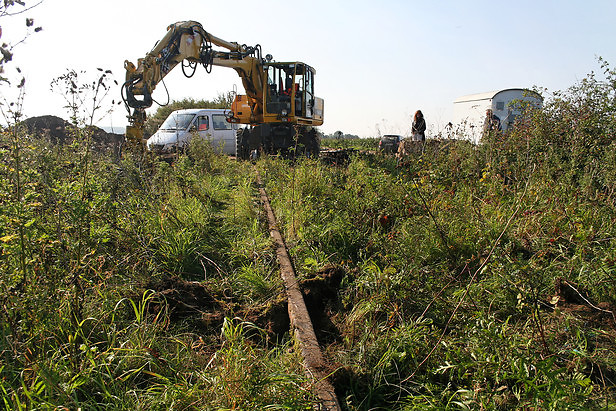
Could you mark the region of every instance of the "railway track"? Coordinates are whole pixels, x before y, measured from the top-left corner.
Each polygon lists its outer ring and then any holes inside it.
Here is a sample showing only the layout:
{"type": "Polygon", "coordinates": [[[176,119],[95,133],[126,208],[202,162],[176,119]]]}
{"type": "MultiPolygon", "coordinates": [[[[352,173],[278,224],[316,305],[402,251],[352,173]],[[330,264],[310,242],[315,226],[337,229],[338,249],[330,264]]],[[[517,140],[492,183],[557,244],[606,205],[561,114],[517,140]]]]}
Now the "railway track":
{"type": "Polygon", "coordinates": [[[336,397],[333,386],[328,378],[328,368],[317,340],[313,325],[297,280],[293,264],[288,252],[284,239],[278,228],[276,218],[259,173],[255,166],[256,178],[259,188],[261,202],[266,212],[270,234],[274,241],[278,261],[288,300],[288,310],[291,326],[300,348],[306,373],[313,382],[313,393],[319,398],[320,404],[319,410],[337,410],[341,409],[336,397]]]}

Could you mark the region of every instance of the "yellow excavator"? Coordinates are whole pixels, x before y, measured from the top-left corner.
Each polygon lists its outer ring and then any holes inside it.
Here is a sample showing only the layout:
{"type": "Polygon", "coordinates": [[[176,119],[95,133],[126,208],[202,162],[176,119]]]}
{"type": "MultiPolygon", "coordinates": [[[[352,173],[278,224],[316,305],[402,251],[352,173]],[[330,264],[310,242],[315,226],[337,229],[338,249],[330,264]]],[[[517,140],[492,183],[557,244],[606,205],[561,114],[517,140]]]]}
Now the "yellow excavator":
{"type": "Polygon", "coordinates": [[[122,96],[129,112],[126,136],[128,141],[139,142],[143,140],[143,130],[146,117],[145,110],[153,104],[152,94],[155,88],[173,68],[180,64],[185,75],[191,78],[200,64],[209,74],[214,66],[228,67],[235,70],[240,77],[246,94],[236,95],[227,116],[227,121],[247,125],[238,130],[236,151],[238,158],[247,159],[256,153],[275,154],[301,154],[317,157],[320,147],[318,133],[314,127],[323,125],[324,101],[314,95],[315,69],[302,62],[275,62],[269,54],[263,58],[260,45],[252,46],[225,41],[206,32],[200,22],[186,21],[170,25],[166,34],[144,58],[139,58],[137,66],[129,61],[125,61],[126,78],[122,88],[122,96]]]}

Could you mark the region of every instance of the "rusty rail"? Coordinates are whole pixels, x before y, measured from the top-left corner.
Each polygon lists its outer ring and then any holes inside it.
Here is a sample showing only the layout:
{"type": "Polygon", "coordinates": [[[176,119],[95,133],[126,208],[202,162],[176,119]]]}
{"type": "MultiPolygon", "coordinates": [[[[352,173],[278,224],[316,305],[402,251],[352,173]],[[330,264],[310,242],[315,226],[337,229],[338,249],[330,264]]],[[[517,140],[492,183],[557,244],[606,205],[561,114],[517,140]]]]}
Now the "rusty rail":
{"type": "Polygon", "coordinates": [[[298,284],[293,265],[287,250],[286,245],[277,225],[276,218],[259,174],[255,167],[257,182],[259,186],[260,198],[267,215],[270,234],[274,239],[277,257],[280,267],[282,278],[284,282],[288,300],[288,310],[290,321],[300,348],[306,372],[314,384],[314,392],[320,400],[321,410],[337,410],[341,409],[336,397],[333,386],[328,379],[328,369],[317,340],[311,320],[306,307],[304,299],[298,284]]]}

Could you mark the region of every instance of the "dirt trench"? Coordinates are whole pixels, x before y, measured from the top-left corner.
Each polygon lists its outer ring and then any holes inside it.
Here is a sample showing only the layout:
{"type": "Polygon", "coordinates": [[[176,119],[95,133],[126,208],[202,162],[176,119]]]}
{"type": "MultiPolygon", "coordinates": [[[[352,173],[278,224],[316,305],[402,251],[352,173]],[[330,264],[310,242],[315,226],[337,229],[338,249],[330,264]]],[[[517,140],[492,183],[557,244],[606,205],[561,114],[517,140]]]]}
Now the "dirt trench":
{"type": "MultiPolygon", "coordinates": [[[[187,281],[176,276],[167,276],[146,284],[145,288],[155,291],[159,299],[151,304],[150,313],[157,313],[162,309],[166,309],[172,322],[188,319],[199,322],[204,331],[214,329],[219,330],[223,323],[225,317],[234,316],[254,324],[263,331],[266,341],[276,343],[286,338],[291,328],[286,295],[282,294],[264,304],[245,308],[240,307],[238,302],[231,296],[225,296],[215,292],[206,285],[195,281],[187,281]]],[[[340,267],[327,266],[314,274],[299,281],[299,286],[303,293],[307,308],[313,323],[318,341],[322,345],[338,342],[341,337],[331,318],[338,310],[338,291],[344,272],[340,267]]]]}

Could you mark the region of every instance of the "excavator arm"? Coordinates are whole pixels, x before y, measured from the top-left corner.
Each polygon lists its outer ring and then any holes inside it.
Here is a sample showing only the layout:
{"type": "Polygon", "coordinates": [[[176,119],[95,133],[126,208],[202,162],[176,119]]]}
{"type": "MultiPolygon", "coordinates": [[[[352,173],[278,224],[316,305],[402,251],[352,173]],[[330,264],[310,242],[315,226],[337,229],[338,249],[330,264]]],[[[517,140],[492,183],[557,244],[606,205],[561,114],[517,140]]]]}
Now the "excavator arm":
{"type": "Polygon", "coordinates": [[[145,110],[153,104],[152,94],[158,83],[162,82],[164,77],[180,63],[186,77],[191,77],[199,64],[203,65],[208,73],[213,65],[233,68],[239,75],[246,93],[247,103],[251,111],[251,122],[257,123],[262,121],[264,88],[262,72],[263,62],[259,45],[253,47],[225,41],[206,32],[200,23],[193,21],[186,21],[170,25],[166,34],[144,58],[139,59],[136,67],[131,61],[125,61],[126,78],[122,88],[122,94],[129,113],[129,123],[126,134],[129,140],[140,142],[143,138],[143,128],[145,120],[145,110]],[[215,50],[215,45],[226,50],[215,50]]]}

